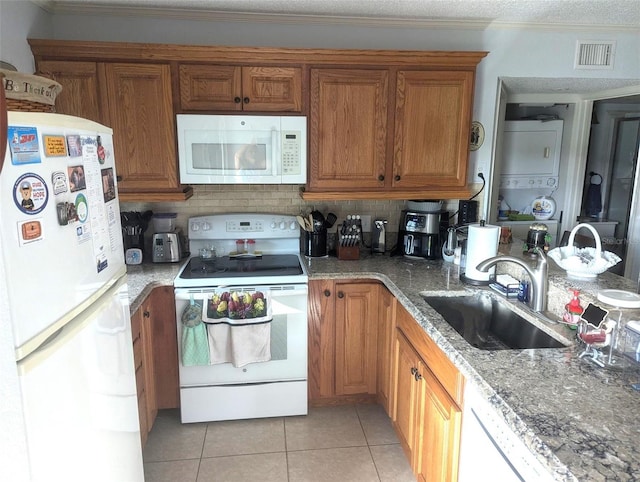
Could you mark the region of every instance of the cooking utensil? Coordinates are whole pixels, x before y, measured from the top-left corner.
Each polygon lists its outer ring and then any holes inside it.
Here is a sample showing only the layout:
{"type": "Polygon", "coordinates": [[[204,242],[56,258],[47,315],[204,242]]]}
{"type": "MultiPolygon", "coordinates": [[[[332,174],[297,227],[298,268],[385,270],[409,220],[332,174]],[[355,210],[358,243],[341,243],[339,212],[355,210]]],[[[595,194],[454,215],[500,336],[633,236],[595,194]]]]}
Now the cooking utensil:
{"type": "Polygon", "coordinates": [[[328,214],[325,220],[325,227],[328,229],[332,227],[335,223],[337,220],[337,216],[333,213],[328,213],[328,214]]]}
{"type": "Polygon", "coordinates": [[[309,232],[310,230],[310,228],[308,224],[308,220],[299,215],[295,217],[303,230],[309,232]]]}

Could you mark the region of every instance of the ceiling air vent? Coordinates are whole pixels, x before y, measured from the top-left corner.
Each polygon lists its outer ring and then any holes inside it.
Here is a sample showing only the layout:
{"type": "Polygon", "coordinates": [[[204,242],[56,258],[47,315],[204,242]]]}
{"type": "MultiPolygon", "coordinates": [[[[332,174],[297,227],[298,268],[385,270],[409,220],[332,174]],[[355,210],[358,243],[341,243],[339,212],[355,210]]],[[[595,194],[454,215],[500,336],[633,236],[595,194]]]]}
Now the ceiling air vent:
{"type": "Polygon", "coordinates": [[[615,51],[615,41],[578,41],[576,50],[575,69],[613,69],[613,62],[615,51]]]}

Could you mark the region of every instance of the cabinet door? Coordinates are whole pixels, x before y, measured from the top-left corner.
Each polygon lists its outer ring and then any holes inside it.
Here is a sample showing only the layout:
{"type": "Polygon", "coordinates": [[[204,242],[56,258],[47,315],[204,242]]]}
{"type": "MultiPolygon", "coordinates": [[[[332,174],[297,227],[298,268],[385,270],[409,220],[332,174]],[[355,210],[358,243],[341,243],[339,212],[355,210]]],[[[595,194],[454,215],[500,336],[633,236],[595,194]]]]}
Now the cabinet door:
{"type": "Polygon", "coordinates": [[[157,414],[156,393],[156,386],[154,368],[153,335],[153,309],[152,297],[148,297],[138,310],[142,313],[140,335],[142,342],[144,375],[146,406],[146,418],[147,430],[151,430],[157,414]]]}
{"type": "Polygon", "coordinates": [[[447,482],[457,480],[462,412],[443,388],[430,370],[425,365],[419,364],[419,373],[421,377],[419,383],[419,398],[421,402],[421,420],[418,424],[417,439],[418,449],[415,462],[415,471],[420,481],[432,481],[447,482]]]}
{"type": "Polygon", "coordinates": [[[186,110],[229,111],[267,111],[300,112],[302,108],[302,68],[266,67],[211,65],[181,65],[179,69],[180,77],[180,93],[181,109],[186,110]]]}
{"type": "Polygon", "coordinates": [[[419,365],[420,359],[411,345],[400,331],[396,329],[394,352],[395,373],[394,378],[394,390],[392,414],[392,421],[401,444],[413,468],[413,456],[415,452],[416,434],[417,425],[419,420],[418,416],[420,407],[419,400],[418,385],[415,378],[419,365]]]}
{"type": "Polygon", "coordinates": [[[181,109],[186,110],[201,110],[242,111],[242,76],[241,67],[236,66],[206,65],[180,65],[179,69],[180,83],[180,93],[181,109]]]}
{"type": "Polygon", "coordinates": [[[262,67],[242,67],[243,111],[277,111],[300,112],[302,108],[302,68],[262,67]]]}
{"type": "Polygon", "coordinates": [[[378,350],[377,381],[378,401],[390,415],[392,387],[392,354],[394,343],[395,325],[395,310],[396,298],[385,287],[380,286],[379,290],[378,313],[378,350]]]}
{"type": "Polygon", "coordinates": [[[176,191],[179,187],[177,172],[176,141],[171,91],[170,65],[113,63],[103,65],[103,76],[106,95],[103,99],[103,110],[107,113],[105,122],[113,128],[115,156],[119,178],[118,187],[120,192],[163,191],[176,191]]]}
{"type": "Polygon", "coordinates": [[[103,122],[100,111],[97,78],[97,64],[93,62],[49,61],[40,61],[37,66],[40,73],[45,76],[53,79],[62,85],[62,92],[57,96],[55,105],[57,113],[72,115],[92,120],[98,122],[103,122]]]}
{"type": "Polygon", "coordinates": [[[379,285],[367,283],[359,284],[350,284],[336,283],[335,311],[336,315],[335,331],[336,349],[336,376],[335,383],[336,395],[369,394],[376,394],[377,390],[376,382],[377,354],[377,314],[379,285]]]}
{"type": "Polygon", "coordinates": [[[136,381],[136,385],[138,402],[138,410],[140,430],[141,441],[143,448],[146,443],[149,430],[147,419],[146,383],[146,376],[144,364],[144,343],[141,336],[143,321],[143,309],[138,309],[131,317],[132,338],[136,381]]]}
{"type": "Polygon", "coordinates": [[[463,187],[466,183],[474,73],[465,71],[398,71],[397,77],[393,174],[392,182],[393,188],[422,188],[428,186],[438,186],[463,187]]]}
{"type": "Polygon", "coordinates": [[[153,330],[152,336],[153,346],[153,367],[155,386],[155,397],[157,408],[162,409],[179,408],[179,402],[178,352],[175,307],[173,288],[169,286],[155,287],[150,296],[151,298],[150,304],[153,317],[151,321],[153,330]]]}
{"type": "Polygon", "coordinates": [[[311,69],[310,141],[309,188],[320,190],[336,189],[353,191],[383,187],[385,183],[385,165],[387,137],[388,70],[311,69]]]}
{"type": "Polygon", "coordinates": [[[334,396],[334,373],[335,329],[334,282],[330,280],[309,280],[308,326],[308,388],[310,401],[334,396]]]}

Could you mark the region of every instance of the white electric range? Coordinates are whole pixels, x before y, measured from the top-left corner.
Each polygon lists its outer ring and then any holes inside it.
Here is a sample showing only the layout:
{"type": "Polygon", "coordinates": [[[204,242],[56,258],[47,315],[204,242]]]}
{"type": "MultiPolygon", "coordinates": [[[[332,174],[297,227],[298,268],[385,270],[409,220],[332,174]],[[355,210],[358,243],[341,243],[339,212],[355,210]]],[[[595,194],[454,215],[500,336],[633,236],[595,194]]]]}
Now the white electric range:
{"type": "MultiPolygon", "coordinates": [[[[294,216],[257,213],[236,213],[191,217],[188,226],[189,249],[192,255],[174,279],[178,341],[181,412],[182,423],[307,414],[307,315],[308,275],[300,254],[300,229],[294,216]],[[195,313],[197,319],[201,311],[206,331],[210,355],[209,362],[193,359],[193,338],[195,331],[190,315],[195,313]],[[240,351],[264,340],[262,336],[248,330],[258,329],[257,325],[263,323],[267,332],[267,355],[254,358],[240,351]],[[255,303],[256,298],[264,298],[265,303],[255,303]],[[249,303],[241,304],[245,296],[249,303]],[[238,252],[239,249],[253,252],[238,252]]],[[[196,343],[202,349],[202,330],[196,343]]]]}

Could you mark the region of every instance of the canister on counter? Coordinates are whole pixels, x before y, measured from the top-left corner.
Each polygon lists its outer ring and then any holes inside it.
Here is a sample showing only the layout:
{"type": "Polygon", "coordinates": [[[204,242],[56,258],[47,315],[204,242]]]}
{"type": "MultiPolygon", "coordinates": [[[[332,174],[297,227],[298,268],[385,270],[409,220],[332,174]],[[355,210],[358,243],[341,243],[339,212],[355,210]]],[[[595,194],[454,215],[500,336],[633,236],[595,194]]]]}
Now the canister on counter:
{"type": "Polygon", "coordinates": [[[548,227],[546,224],[537,222],[530,225],[526,241],[523,248],[523,253],[535,257],[536,256],[536,248],[542,248],[546,253],[549,249],[550,237],[548,231],[548,227]]]}

